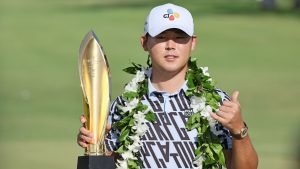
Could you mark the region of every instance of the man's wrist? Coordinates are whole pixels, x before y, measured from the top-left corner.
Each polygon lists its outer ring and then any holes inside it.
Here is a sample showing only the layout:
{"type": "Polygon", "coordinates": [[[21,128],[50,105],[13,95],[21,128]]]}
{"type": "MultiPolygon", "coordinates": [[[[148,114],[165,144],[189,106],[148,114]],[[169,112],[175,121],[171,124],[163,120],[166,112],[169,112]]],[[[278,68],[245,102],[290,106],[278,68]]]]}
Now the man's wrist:
{"type": "Polygon", "coordinates": [[[241,139],[245,138],[248,134],[248,127],[246,123],[244,121],[243,123],[243,127],[242,127],[239,129],[235,131],[232,131],[230,132],[232,137],[236,139],[241,139]]]}

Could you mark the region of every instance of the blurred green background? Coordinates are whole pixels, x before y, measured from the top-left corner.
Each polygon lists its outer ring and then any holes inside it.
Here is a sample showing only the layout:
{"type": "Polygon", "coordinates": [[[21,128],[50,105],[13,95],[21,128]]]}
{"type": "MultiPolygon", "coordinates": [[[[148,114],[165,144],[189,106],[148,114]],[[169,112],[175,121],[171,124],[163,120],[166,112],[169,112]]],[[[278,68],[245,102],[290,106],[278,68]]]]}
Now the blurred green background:
{"type": "MultiPolygon", "coordinates": [[[[80,126],[79,117],[82,112],[81,97],[77,64],[79,46],[84,35],[91,29],[95,31],[104,47],[109,59],[112,72],[113,98],[122,92],[124,83],[128,81],[130,77],[122,72],[123,68],[129,65],[131,61],[142,63],[146,61],[147,54],[143,51],[139,43],[139,38],[142,33],[144,21],[150,9],[154,6],[168,1],[124,0],[54,0],[50,1],[42,0],[1,0],[0,7],[0,169],[75,169],[77,162],[77,156],[83,154],[83,150],[76,145],[76,135],[80,126]]],[[[292,0],[278,0],[277,8],[273,11],[262,10],[259,1],[251,0],[215,0],[181,1],[177,0],[172,2],[186,7],[193,13],[195,21],[195,32],[199,39],[197,49],[192,55],[198,58],[200,66],[209,66],[211,75],[215,78],[218,87],[230,93],[234,90],[239,90],[244,116],[250,128],[250,134],[260,159],[259,169],[283,169],[296,168],[300,138],[299,89],[300,79],[299,75],[300,67],[299,61],[300,45],[300,11],[292,10],[292,0]]]]}

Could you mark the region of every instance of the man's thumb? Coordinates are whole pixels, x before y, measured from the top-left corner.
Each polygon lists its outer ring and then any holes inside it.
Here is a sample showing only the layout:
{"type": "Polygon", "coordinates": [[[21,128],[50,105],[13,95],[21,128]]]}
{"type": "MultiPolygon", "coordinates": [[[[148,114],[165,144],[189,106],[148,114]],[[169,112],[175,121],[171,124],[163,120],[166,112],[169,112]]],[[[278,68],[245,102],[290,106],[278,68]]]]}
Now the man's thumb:
{"type": "Polygon", "coordinates": [[[238,101],[239,91],[234,91],[232,95],[232,100],[233,102],[237,102],[238,101]]]}

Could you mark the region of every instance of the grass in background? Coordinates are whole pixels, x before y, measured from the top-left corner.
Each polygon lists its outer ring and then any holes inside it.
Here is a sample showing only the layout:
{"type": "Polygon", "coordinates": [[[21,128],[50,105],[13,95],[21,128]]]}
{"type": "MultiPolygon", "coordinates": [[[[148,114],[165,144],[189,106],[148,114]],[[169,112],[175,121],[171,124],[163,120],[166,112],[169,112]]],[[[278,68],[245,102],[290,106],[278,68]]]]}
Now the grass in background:
{"type": "MultiPolygon", "coordinates": [[[[118,1],[73,0],[55,1],[42,1],[32,0],[28,1],[10,0],[1,1],[0,10],[0,75],[1,81],[0,96],[0,147],[2,151],[0,162],[0,168],[23,168],[33,169],[42,167],[46,169],[75,168],[77,161],[77,156],[82,154],[82,150],[76,145],[76,135],[79,128],[79,116],[82,110],[77,63],[79,46],[84,35],[91,29],[95,31],[103,44],[109,60],[112,71],[113,98],[123,91],[122,86],[131,78],[121,71],[133,61],[141,63],[145,62],[147,55],[140,46],[138,37],[142,34],[144,21],[148,12],[153,6],[161,3],[161,1],[142,1],[138,0],[118,1]]],[[[250,128],[250,134],[260,158],[260,169],[292,168],[295,162],[295,152],[299,138],[295,135],[300,127],[298,123],[299,116],[299,108],[297,99],[300,93],[298,87],[300,83],[299,72],[299,59],[300,25],[298,12],[288,10],[288,5],[285,1],[281,10],[270,13],[260,11],[255,1],[245,0],[204,0],[195,2],[172,1],[190,9],[195,16],[196,32],[199,42],[193,55],[198,57],[199,64],[210,67],[210,72],[217,82],[217,86],[231,93],[235,89],[239,90],[245,118],[250,128]]]]}

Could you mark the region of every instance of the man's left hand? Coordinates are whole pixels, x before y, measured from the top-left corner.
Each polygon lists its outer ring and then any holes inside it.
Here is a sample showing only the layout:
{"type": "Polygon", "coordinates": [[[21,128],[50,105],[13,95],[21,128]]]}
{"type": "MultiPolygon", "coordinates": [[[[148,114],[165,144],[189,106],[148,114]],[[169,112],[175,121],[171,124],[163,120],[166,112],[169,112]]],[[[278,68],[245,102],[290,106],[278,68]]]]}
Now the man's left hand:
{"type": "Polygon", "coordinates": [[[232,95],[231,101],[224,101],[222,105],[219,107],[219,111],[215,113],[211,113],[212,118],[213,118],[219,122],[225,127],[232,133],[239,133],[240,131],[244,126],[244,124],[241,113],[241,107],[239,102],[238,99],[239,92],[238,91],[234,91],[232,95]]]}

